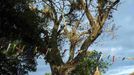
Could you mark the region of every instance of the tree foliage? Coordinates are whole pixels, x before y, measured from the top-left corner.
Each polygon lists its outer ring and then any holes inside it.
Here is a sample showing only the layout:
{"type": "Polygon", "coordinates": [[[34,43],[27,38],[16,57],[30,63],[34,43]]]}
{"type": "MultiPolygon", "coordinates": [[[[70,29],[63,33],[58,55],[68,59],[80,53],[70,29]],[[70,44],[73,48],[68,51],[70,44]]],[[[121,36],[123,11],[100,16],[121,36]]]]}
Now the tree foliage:
{"type": "Polygon", "coordinates": [[[37,13],[30,10],[28,4],[31,1],[29,0],[1,0],[0,3],[0,7],[1,7],[0,11],[1,15],[0,20],[0,62],[0,74],[9,75],[23,75],[27,73],[29,72],[27,71],[35,71],[36,69],[36,62],[34,59],[35,54],[33,48],[33,47],[35,44],[39,44],[40,37],[40,33],[41,29],[38,28],[38,25],[40,21],[40,19],[37,13]]]}
{"type": "Polygon", "coordinates": [[[23,50],[28,48],[25,47],[24,49],[24,47],[23,43],[19,40],[18,40],[11,42],[8,41],[1,38],[0,44],[1,42],[0,55],[0,62],[1,60],[0,65],[0,74],[3,75],[21,75],[28,74],[28,71],[36,71],[36,66],[37,64],[34,57],[35,55],[35,54],[31,52],[32,53],[27,53],[30,51],[25,50],[23,50]]]}
{"type": "Polygon", "coordinates": [[[110,67],[110,63],[107,61],[105,60],[104,62],[103,58],[101,58],[102,53],[100,52],[94,51],[90,51],[90,53],[89,51],[85,57],[81,59],[79,66],[78,64],[76,70],[75,69],[72,73],[72,75],[83,75],[81,74],[86,75],[93,75],[95,73],[96,67],[99,67],[100,72],[104,73],[108,68],[109,65],[110,67]]]}

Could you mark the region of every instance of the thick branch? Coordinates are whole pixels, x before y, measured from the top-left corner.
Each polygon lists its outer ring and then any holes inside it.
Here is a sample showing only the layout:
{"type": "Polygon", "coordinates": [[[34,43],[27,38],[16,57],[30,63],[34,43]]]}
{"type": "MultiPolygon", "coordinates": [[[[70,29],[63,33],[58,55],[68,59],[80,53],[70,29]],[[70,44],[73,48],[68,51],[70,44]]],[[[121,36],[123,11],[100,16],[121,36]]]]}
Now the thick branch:
{"type": "Polygon", "coordinates": [[[91,27],[94,25],[95,25],[94,19],[89,8],[88,10],[88,7],[85,7],[85,11],[87,18],[90,23],[91,27]]]}
{"type": "Polygon", "coordinates": [[[57,14],[56,10],[54,6],[54,2],[51,0],[47,0],[50,2],[51,6],[51,7],[53,10],[53,11],[55,18],[53,18],[57,20],[58,18],[57,19],[57,14]]]}
{"type": "MultiPolygon", "coordinates": [[[[85,12],[88,19],[92,27],[92,31],[90,36],[86,39],[82,45],[80,50],[84,50],[83,51],[82,53],[87,51],[88,47],[95,41],[102,32],[101,33],[104,24],[106,20],[107,19],[109,14],[111,10],[119,1],[120,0],[118,0],[114,2],[110,7],[106,9],[105,13],[103,13],[102,20],[98,20],[95,22],[94,23],[94,19],[93,19],[91,14],[90,11],[89,12],[86,8],[85,12]]],[[[75,61],[77,58],[77,60],[81,59],[78,57],[82,57],[83,54],[79,53],[75,58],[75,61]]],[[[99,11],[102,11],[101,7],[97,7],[99,8],[99,11]]],[[[98,15],[100,19],[100,17],[102,15],[98,15]]],[[[97,13],[101,14],[101,12],[99,12],[97,13]]],[[[99,6],[101,6],[100,3],[99,6]]]]}
{"type": "MultiPolygon", "coordinates": [[[[108,17],[109,14],[112,9],[118,2],[118,0],[117,0],[108,8],[107,9],[105,13],[104,15],[103,13],[102,21],[100,20],[99,19],[100,23],[98,22],[97,21],[93,27],[93,31],[92,29],[91,37],[90,35],[84,42],[81,48],[81,50],[87,50],[90,45],[94,42],[101,33],[102,28],[105,22],[108,17]]],[[[102,12],[101,5],[98,6],[101,6],[97,8],[101,9],[102,12]]],[[[100,3],[99,2],[99,4],[100,4],[100,3]]],[[[100,12],[100,14],[101,14],[101,13],[100,12]]],[[[88,16],[88,15],[87,14],[87,16],[88,16]]],[[[99,16],[100,16],[100,15],[99,14],[99,16]]],[[[92,19],[91,18],[91,20],[92,20],[92,19]]]]}
{"type": "Polygon", "coordinates": [[[101,33],[101,29],[100,28],[98,29],[97,27],[98,31],[94,31],[94,33],[90,33],[92,34],[86,39],[82,45],[80,50],[87,50],[90,45],[96,40],[101,33]]]}
{"type": "Polygon", "coordinates": [[[72,60],[74,57],[74,50],[75,48],[73,47],[76,47],[72,44],[71,43],[70,49],[68,62],[72,60]]]}
{"type": "Polygon", "coordinates": [[[47,56],[46,57],[46,58],[50,64],[60,65],[64,63],[63,62],[62,58],[60,54],[60,52],[58,48],[57,42],[57,38],[58,34],[57,36],[57,31],[59,24],[59,22],[55,20],[54,23],[54,28],[53,28],[51,37],[53,38],[50,39],[50,43],[49,44],[52,50],[48,52],[47,56]]]}

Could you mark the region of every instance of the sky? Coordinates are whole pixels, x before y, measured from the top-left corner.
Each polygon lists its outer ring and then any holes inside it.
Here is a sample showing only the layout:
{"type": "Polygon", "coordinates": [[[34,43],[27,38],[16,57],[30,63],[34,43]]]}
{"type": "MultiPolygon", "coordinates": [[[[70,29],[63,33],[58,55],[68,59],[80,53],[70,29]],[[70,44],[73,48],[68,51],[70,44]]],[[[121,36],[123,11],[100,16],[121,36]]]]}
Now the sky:
{"type": "Polygon", "coordinates": [[[118,8],[118,11],[115,11],[114,14],[114,22],[116,23],[117,27],[119,27],[115,34],[118,35],[114,38],[116,39],[110,39],[104,40],[102,41],[102,45],[100,46],[96,46],[96,45],[91,47],[91,49],[95,49],[94,48],[98,49],[102,49],[102,51],[105,50],[106,53],[107,51],[105,49],[110,49],[110,51],[118,54],[118,53],[123,55],[127,55],[126,52],[129,54],[130,53],[134,53],[134,7],[133,9],[134,5],[134,0],[122,0],[122,1],[118,8]]]}
{"type": "MultiPolygon", "coordinates": [[[[89,49],[101,51],[105,54],[110,55],[108,54],[112,55],[126,57],[134,57],[134,0],[121,0],[121,4],[119,5],[118,10],[114,12],[113,16],[115,24],[119,27],[117,31],[114,33],[117,35],[115,39],[107,39],[100,42],[100,44],[103,44],[101,45],[94,45],[90,47],[89,48],[89,49]]],[[[130,61],[126,60],[127,61],[115,61],[115,62],[110,68],[104,75],[127,75],[132,72],[134,72],[134,61],[130,61]]],[[[38,61],[37,72],[33,72],[29,74],[32,75],[43,75],[47,72],[50,72],[50,68],[49,65],[45,65],[44,61],[40,59],[38,59],[38,61]]]]}
{"type": "MultiPolygon", "coordinates": [[[[115,34],[117,35],[116,38],[117,39],[108,39],[103,41],[101,46],[96,46],[96,45],[91,47],[91,49],[94,49],[102,51],[103,53],[109,55],[109,54],[112,55],[119,57],[119,56],[122,57],[133,57],[134,59],[134,7],[133,9],[134,5],[134,0],[120,0],[122,1],[118,8],[118,11],[114,12],[114,21],[119,28],[116,32],[115,34]]],[[[121,61],[121,59],[117,58],[115,62],[104,75],[128,75],[133,72],[134,72],[134,61],[127,60],[125,61],[121,61]]]]}

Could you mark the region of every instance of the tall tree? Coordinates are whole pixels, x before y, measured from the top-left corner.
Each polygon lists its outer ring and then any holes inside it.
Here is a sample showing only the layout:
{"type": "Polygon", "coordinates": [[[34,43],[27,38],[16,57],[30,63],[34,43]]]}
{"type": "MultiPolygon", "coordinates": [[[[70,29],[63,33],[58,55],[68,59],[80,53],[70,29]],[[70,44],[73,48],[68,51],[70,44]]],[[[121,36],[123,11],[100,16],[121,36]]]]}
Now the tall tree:
{"type": "MultiPolygon", "coordinates": [[[[26,3],[28,2],[21,4],[17,5],[17,7],[14,5],[9,6],[8,9],[12,7],[13,11],[11,11],[4,9],[1,11],[7,12],[2,17],[2,22],[0,32],[1,36],[8,37],[14,37],[14,38],[19,37],[20,38],[27,43],[29,47],[37,46],[38,48],[37,50],[44,55],[45,59],[50,65],[52,73],[52,75],[67,75],[76,69],[77,65],[79,65],[82,58],[84,58],[87,53],[88,48],[93,44],[98,37],[106,30],[110,31],[114,29],[116,27],[112,26],[114,27],[111,26],[111,30],[106,28],[109,21],[110,19],[111,21],[113,11],[117,9],[116,8],[120,1],[118,0],[34,0],[36,1],[26,3]],[[69,57],[67,61],[63,61],[63,57],[68,50],[69,54],[69,57]],[[27,8],[31,10],[29,13],[26,9],[24,10],[22,8],[24,7],[18,8],[21,6],[27,6],[24,4],[28,4],[27,8]],[[15,8],[20,10],[21,11],[21,15],[18,11],[17,15],[14,9],[16,9],[15,8]],[[42,22],[38,23],[39,22],[37,16],[39,15],[40,17],[42,22]],[[68,48],[64,50],[66,43],[68,46],[68,48]],[[17,35],[16,37],[12,36],[14,35],[10,36],[8,35],[11,34],[17,35]],[[32,14],[31,12],[35,13],[37,14],[32,14]],[[25,11],[27,12],[25,13],[22,12],[25,11]],[[35,18],[30,18],[32,17],[37,17],[35,18]],[[8,31],[4,31],[7,30],[8,28],[8,31]],[[4,17],[6,16],[7,18],[4,17]]],[[[27,49],[28,52],[32,49],[27,49]]],[[[7,6],[11,4],[7,4],[6,6],[7,6]]],[[[2,0],[5,4],[4,0],[2,0]]],[[[9,2],[11,1],[6,1],[9,2]]]]}
{"type": "Polygon", "coordinates": [[[43,7],[41,11],[44,17],[48,19],[49,19],[48,25],[48,29],[49,27],[51,31],[50,32],[47,28],[48,34],[44,33],[44,42],[46,42],[46,44],[44,46],[45,49],[43,50],[47,50],[45,54],[44,53],[46,61],[50,64],[52,75],[67,75],[73,71],[79,63],[82,58],[86,55],[88,49],[102,33],[106,30],[108,30],[109,31],[114,29],[114,26],[109,29],[106,28],[109,21],[110,19],[111,21],[113,11],[117,9],[116,8],[120,1],[118,0],[44,0],[42,1],[41,1],[44,7],[43,7]],[[67,50],[69,53],[69,57],[67,62],[63,61],[62,57],[65,53],[67,50]],[[69,45],[67,49],[63,50],[65,44],[68,44],[69,45]]]}

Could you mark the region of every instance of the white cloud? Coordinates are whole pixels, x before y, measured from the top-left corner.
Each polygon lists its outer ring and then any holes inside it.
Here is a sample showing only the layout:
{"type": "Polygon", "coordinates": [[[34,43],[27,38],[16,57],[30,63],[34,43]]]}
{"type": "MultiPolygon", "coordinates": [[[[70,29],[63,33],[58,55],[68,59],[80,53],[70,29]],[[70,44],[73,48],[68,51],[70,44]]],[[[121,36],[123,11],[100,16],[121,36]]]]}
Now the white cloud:
{"type": "Polygon", "coordinates": [[[115,68],[111,70],[110,70],[106,73],[103,75],[128,75],[134,71],[134,65],[129,65],[131,66],[126,66],[115,68]]]}

